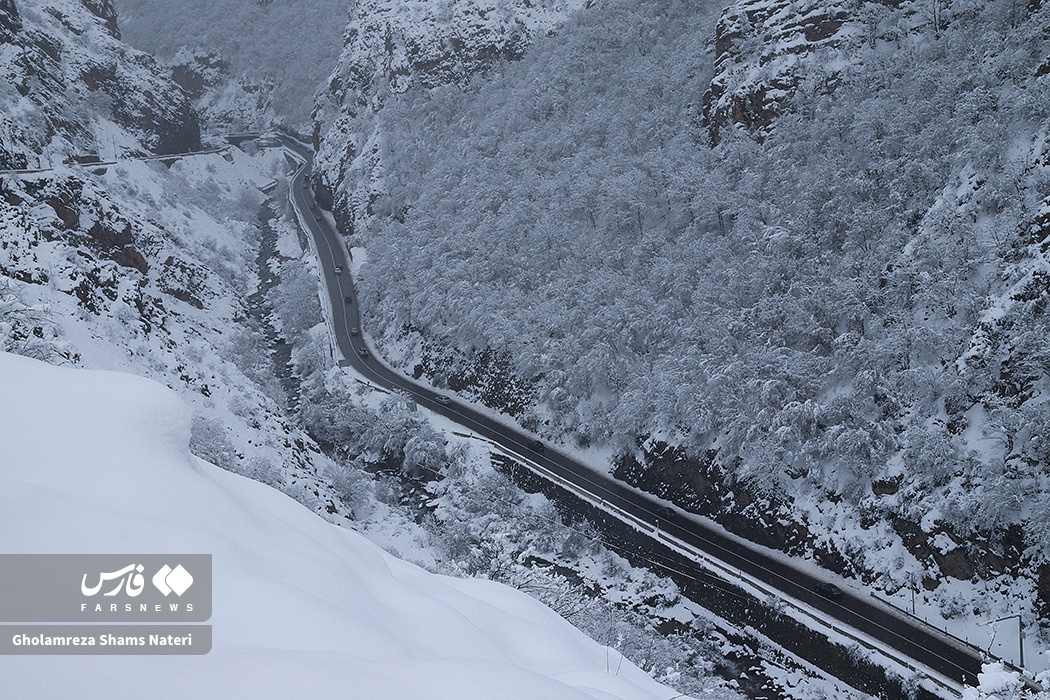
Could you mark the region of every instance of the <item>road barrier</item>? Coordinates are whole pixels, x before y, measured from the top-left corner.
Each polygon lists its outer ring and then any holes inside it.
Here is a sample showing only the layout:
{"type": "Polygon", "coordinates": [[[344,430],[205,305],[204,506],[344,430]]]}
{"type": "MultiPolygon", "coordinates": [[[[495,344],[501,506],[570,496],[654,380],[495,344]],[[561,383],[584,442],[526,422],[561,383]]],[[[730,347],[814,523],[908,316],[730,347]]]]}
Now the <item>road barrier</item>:
{"type": "Polygon", "coordinates": [[[950,693],[954,697],[960,697],[964,687],[928,668],[914,663],[883,644],[862,634],[856,630],[828,622],[819,612],[779,591],[769,589],[760,581],[742,571],[724,565],[720,561],[599,497],[593,495],[542,466],[526,456],[509,450],[493,440],[477,435],[469,435],[488,444],[497,452],[615,517],[651,536],[665,546],[689,558],[728,583],[738,585],[770,598],[779,600],[801,613],[811,622],[810,627],[824,634],[830,630],[895,663],[915,674],[921,675],[939,688],[950,693]]]}
{"type": "MultiPolygon", "coordinates": [[[[961,695],[962,686],[927,667],[900,656],[894,650],[854,629],[827,622],[822,614],[808,605],[781,592],[767,588],[764,583],[745,572],[725,564],[644,520],[597,496],[539,464],[523,453],[514,451],[488,438],[475,434],[468,435],[485,442],[497,452],[517,463],[521,464],[539,476],[618,519],[634,529],[642,532],[694,562],[726,582],[782,602],[790,606],[812,622],[808,626],[826,635],[830,631],[850,640],[913,673],[924,677],[937,687],[956,696],[961,695]]],[[[332,298],[322,269],[320,275],[325,297],[321,303],[326,313],[327,327],[334,357],[343,357],[334,333],[334,312],[331,306],[332,298]]],[[[318,243],[306,222],[306,218],[296,205],[291,187],[290,199],[300,225],[309,235],[311,249],[316,257],[318,243]]],[[[305,160],[296,153],[294,158],[305,165],[305,160]]],[[[957,640],[969,648],[980,650],[964,641],[957,640]]]]}
{"type": "MultiPolygon", "coordinates": [[[[68,167],[74,167],[82,169],[91,169],[116,165],[127,162],[139,162],[177,160],[185,158],[207,155],[222,154],[229,152],[231,146],[221,146],[197,151],[168,154],[129,157],[115,160],[84,163],[63,163],[68,167]]],[[[0,170],[0,175],[29,175],[55,171],[56,167],[50,166],[31,169],[14,169],[0,170]]]]}

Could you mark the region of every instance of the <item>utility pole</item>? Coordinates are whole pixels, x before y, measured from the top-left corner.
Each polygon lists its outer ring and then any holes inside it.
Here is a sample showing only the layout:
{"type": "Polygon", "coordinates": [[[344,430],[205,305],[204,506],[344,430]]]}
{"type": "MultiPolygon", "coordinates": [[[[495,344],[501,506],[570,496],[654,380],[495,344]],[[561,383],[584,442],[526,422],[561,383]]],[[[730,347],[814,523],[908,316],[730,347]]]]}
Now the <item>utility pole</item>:
{"type": "Polygon", "coordinates": [[[909,572],[908,580],[911,597],[911,613],[913,617],[916,615],[916,596],[918,581],[917,575],[916,576],[915,571],[909,572]]]}

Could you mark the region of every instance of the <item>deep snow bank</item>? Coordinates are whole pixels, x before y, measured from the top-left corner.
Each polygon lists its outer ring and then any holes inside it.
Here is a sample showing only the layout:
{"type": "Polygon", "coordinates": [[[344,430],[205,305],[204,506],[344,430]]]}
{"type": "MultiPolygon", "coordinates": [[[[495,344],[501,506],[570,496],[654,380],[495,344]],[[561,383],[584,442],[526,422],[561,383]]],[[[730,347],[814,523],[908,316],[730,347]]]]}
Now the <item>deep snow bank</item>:
{"type": "Polygon", "coordinates": [[[189,415],[177,395],[155,382],[127,374],[58,368],[14,355],[0,353],[0,540],[5,553],[182,552],[212,553],[214,568],[214,648],[204,657],[0,657],[0,674],[7,697],[122,697],[148,688],[170,697],[535,698],[652,698],[673,695],[626,662],[616,673],[607,672],[605,651],[547,608],[509,588],[491,582],[442,578],[391,557],[353,532],[330,525],[275,490],[205,463],[188,453],[189,415]]]}

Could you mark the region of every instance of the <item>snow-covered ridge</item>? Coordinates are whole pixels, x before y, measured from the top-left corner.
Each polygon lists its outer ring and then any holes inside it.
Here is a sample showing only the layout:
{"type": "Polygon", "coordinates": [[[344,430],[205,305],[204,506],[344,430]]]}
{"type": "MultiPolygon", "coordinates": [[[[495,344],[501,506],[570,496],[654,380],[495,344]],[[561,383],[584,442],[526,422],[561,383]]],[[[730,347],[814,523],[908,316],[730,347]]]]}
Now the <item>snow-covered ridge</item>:
{"type": "MultiPolygon", "coordinates": [[[[473,0],[444,0],[440,2],[398,2],[394,0],[372,0],[358,3],[352,11],[344,37],[344,51],[333,78],[339,80],[341,70],[348,72],[350,78],[373,78],[359,72],[369,68],[384,73],[393,91],[401,91],[414,81],[430,86],[462,81],[502,58],[515,58],[525,49],[532,36],[551,30],[569,13],[584,5],[583,0],[549,0],[535,4],[526,0],[512,0],[496,3],[473,0]]],[[[344,82],[341,86],[331,85],[337,94],[341,87],[353,89],[361,84],[344,82]]]]}
{"type": "Polygon", "coordinates": [[[22,357],[0,353],[0,439],[5,449],[0,471],[0,531],[5,532],[5,551],[13,553],[208,552],[214,556],[214,648],[205,657],[4,657],[0,662],[5,690],[11,697],[111,696],[114,677],[125,687],[162,688],[168,697],[540,698],[658,698],[671,694],[626,661],[615,674],[606,670],[606,652],[548,609],[514,590],[491,582],[442,578],[390,557],[358,535],[326,523],[278,492],[200,461],[189,453],[189,412],[175,394],[156,383],[127,374],[56,368],[22,357]]]}
{"type": "MultiPolygon", "coordinates": [[[[210,95],[202,111],[206,122],[215,117],[214,108],[224,110],[253,98],[272,103],[283,124],[302,130],[308,125],[313,95],[331,71],[339,54],[349,6],[353,4],[347,0],[313,0],[306,2],[243,0],[179,0],[115,0],[125,42],[156,55],[159,61],[181,63],[185,58],[208,54],[218,57],[226,64],[224,80],[229,80],[228,89],[210,95]]],[[[251,116],[267,118],[275,115],[263,112],[251,116]]],[[[261,123],[254,130],[267,130],[267,124],[261,123]]]]}
{"type": "Polygon", "coordinates": [[[106,158],[122,153],[149,151],[160,153],[185,152],[199,148],[200,140],[196,117],[185,94],[159,69],[152,57],[121,44],[110,0],[77,2],[70,0],[28,0],[0,5],[0,169],[22,168],[89,154],[106,158]]]}
{"type": "Polygon", "coordinates": [[[444,85],[462,85],[499,62],[520,58],[536,36],[552,31],[573,12],[594,3],[587,0],[498,0],[442,0],[438,2],[385,0],[363,0],[352,7],[344,38],[343,52],[325,90],[318,94],[314,113],[315,139],[321,142],[316,164],[331,186],[338,191],[337,201],[342,213],[351,218],[369,215],[370,192],[382,186],[370,181],[379,178],[376,151],[385,134],[373,121],[387,99],[416,85],[428,88],[444,85]]]}

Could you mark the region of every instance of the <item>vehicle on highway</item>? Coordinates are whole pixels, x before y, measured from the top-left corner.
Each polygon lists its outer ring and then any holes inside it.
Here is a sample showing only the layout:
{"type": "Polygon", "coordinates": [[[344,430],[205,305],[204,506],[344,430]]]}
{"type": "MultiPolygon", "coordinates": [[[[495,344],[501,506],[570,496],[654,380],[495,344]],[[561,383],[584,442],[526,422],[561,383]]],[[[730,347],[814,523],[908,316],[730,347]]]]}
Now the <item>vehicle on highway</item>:
{"type": "MultiPolygon", "coordinates": [[[[730,539],[721,530],[690,519],[690,527],[681,528],[671,525],[678,521],[661,514],[659,500],[643,497],[603,474],[596,474],[553,446],[551,456],[546,456],[543,443],[473,418],[473,411],[446,412],[460,425],[521,455],[521,461],[560,467],[556,475],[537,469],[550,483],[571,493],[590,493],[592,498],[620,503],[624,521],[639,522],[660,518],[652,536],[658,541],[667,529],[687,543],[779,590],[818,604],[829,619],[845,620],[865,634],[870,635],[910,658],[956,681],[974,686],[981,667],[980,655],[949,643],[936,629],[928,631],[921,621],[909,620],[904,616],[888,620],[880,605],[868,603],[867,596],[851,589],[841,589],[832,583],[820,583],[808,573],[806,563],[797,566],[730,539]],[[837,604],[829,607],[811,597],[815,591],[821,599],[837,604]],[[525,459],[531,453],[536,459],[525,459]]],[[[357,350],[357,338],[337,337],[340,346],[351,343],[351,354],[361,352],[361,358],[357,366],[380,386],[425,397],[418,387],[396,373],[382,373],[379,363],[368,363],[366,349],[357,350]]],[[[824,664],[826,654],[814,650],[821,645],[805,645],[808,660],[826,670],[839,669],[838,660],[824,664]]],[[[332,314],[333,333],[346,332],[350,320],[357,320],[357,309],[345,309],[342,317],[332,314]]],[[[326,247],[325,231],[330,227],[318,225],[305,232],[314,238],[314,250],[326,247]]],[[[315,203],[305,179],[301,196],[292,198],[302,220],[301,205],[315,203]]],[[[290,140],[285,146],[306,158],[305,168],[308,173],[312,158],[307,149],[290,140]]],[[[350,336],[363,336],[356,327],[352,327],[350,336]]]]}
{"type": "Polygon", "coordinates": [[[347,304],[351,304],[353,301],[353,299],[352,295],[344,295],[344,300],[347,304]]]}
{"type": "Polygon", "coordinates": [[[369,353],[367,349],[363,347],[357,349],[357,353],[360,357],[364,358],[368,357],[369,353]]]}
{"type": "Polygon", "coordinates": [[[822,596],[831,600],[841,600],[844,596],[844,592],[839,587],[834,584],[826,582],[820,582],[815,587],[815,591],[822,596]]]}
{"type": "Polygon", "coordinates": [[[355,336],[359,335],[359,328],[356,326],[354,326],[350,328],[350,335],[355,336]]]}
{"type": "Polygon", "coordinates": [[[334,267],[334,271],[337,275],[342,273],[343,271],[343,267],[338,265],[334,267]]]}
{"type": "Polygon", "coordinates": [[[452,400],[448,397],[443,395],[436,395],[434,398],[435,403],[444,406],[449,406],[452,404],[452,400]]]}
{"type": "Polygon", "coordinates": [[[320,221],[322,218],[320,212],[316,211],[314,211],[314,216],[316,220],[320,221]]]}
{"type": "MultiPolygon", "coordinates": [[[[723,531],[698,520],[680,518],[690,527],[675,527],[676,519],[664,519],[659,510],[662,504],[658,499],[645,497],[604,474],[597,474],[552,445],[552,455],[546,456],[543,443],[474,417],[474,411],[465,409],[445,412],[465,429],[521,455],[520,460],[552,469],[537,469],[541,476],[566,493],[589,493],[592,499],[618,504],[621,520],[635,524],[660,517],[658,528],[648,527],[657,546],[668,529],[689,545],[787,594],[817,604],[829,620],[842,620],[899,652],[903,656],[963,684],[975,685],[982,666],[981,655],[943,639],[943,634],[903,615],[887,621],[885,610],[857,591],[827,583],[821,583],[809,573],[806,561],[799,566],[727,537],[723,531]],[[813,593],[835,606],[824,605],[812,597],[813,593]]],[[[381,387],[420,395],[425,404],[425,391],[397,372],[386,373],[379,363],[370,363],[363,348],[357,367],[381,387]]],[[[821,645],[802,644],[795,648],[811,663],[833,673],[842,667],[838,659],[829,659],[821,645]]],[[[332,313],[333,333],[347,332],[350,321],[356,321],[358,308],[332,313]]],[[[330,227],[317,224],[305,232],[313,238],[315,252],[333,243],[325,234],[330,227]]],[[[302,204],[316,202],[304,180],[304,190],[292,201],[303,221],[302,204]]],[[[307,173],[313,161],[307,149],[290,140],[285,146],[304,158],[307,173]]],[[[336,335],[341,348],[351,343],[351,355],[358,352],[359,338],[336,335]]],[[[736,623],[753,624],[753,620],[746,610],[739,617],[733,616],[736,623]]],[[[796,644],[798,634],[792,626],[786,640],[796,644]]],[[[323,265],[335,262],[322,255],[318,261],[323,265]]],[[[355,326],[349,336],[363,336],[355,326]]],[[[330,249],[342,258],[340,245],[330,249]]],[[[691,578],[692,570],[678,573],[691,578]]],[[[727,606],[729,612],[739,606],[727,606]]],[[[347,266],[352,259],[344,257],[347,266]]]]}

